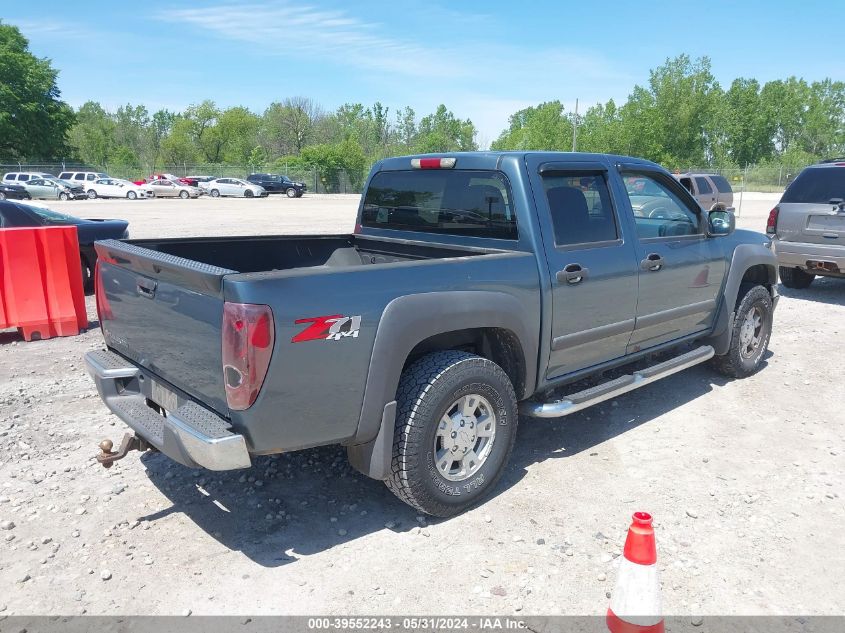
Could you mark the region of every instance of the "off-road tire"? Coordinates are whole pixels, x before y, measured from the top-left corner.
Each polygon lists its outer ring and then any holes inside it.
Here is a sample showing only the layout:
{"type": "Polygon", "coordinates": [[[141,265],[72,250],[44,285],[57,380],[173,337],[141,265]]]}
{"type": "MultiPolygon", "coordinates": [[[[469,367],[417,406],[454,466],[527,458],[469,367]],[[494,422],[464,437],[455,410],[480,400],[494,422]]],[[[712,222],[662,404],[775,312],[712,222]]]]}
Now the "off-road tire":
{"type": "Polygon", "coordinates": [[[397,393],[397,410],[391,473],[386,482],[389,489],[401,500],[422,512],[439,517],[453,516],[475,504],[493,490],[504,471],[515,441],[518,419],[516,396],[511,382],[501,367],[489,360],[466,352],[453,350],[431,353],[417,360],[402,373],[397,393]],[[469,479],[457,482],[446,479],[438,472],[434,460],[434,440],[439,422],[450,406],[463,395],[479,394],[490,403],[496,417],[495,437],[486,460],[469,479]]]}
{"type": "Polygon", "coordinates": [[[726,354],[714,357],[711,362],[713,367],[720,373],[726,376],[734,378],[744,378],[753,374],[759,369],[761,361],[766,352],[772,331],[773,313],[773,304],[771,295],[767,289],[761,285],[743,284],[740,288],[734,320],[732,327],[730,348],[726,354]],[[750,357],[745,357],[741,351],[742,346],[740,338],[741,329],[746,317],[756,307],[762,311],[762,326],[763,330],[759,346],[755,349],[750,357]]]}
{"type": "Polygon", "coordinates": [[[798,268],[779,266],[779,274],[781,282],[785,287],[792,289],[804,289],[810,286],[815,279],[815,275],[806,272],[798,268]]]}

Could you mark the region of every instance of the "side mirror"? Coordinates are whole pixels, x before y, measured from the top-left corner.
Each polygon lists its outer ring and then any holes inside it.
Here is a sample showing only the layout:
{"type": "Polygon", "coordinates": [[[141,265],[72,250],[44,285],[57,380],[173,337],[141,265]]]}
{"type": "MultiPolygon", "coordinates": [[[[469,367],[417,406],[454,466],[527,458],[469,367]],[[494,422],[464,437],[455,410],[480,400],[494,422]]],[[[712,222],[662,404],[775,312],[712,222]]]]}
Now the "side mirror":
{"type": "Polygon", "coordinates": [[[735,215],[732,211],[721,209],[715,209],[707,213],[707,220],[706,233],[708,237],[715,237],[729,235],[735,231],[736,225],[735,215]]]}

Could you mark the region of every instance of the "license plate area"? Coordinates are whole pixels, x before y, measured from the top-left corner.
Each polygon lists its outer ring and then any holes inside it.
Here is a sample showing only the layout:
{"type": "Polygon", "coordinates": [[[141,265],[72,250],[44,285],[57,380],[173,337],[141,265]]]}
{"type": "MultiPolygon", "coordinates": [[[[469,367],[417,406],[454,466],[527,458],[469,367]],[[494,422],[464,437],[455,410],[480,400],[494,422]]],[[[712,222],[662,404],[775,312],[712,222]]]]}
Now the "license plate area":
{"type": "Polygon", "coordinates": [[[838,214],[834,215],[810,215],[808,221],[807,226],[807,230],[816,232],[820,231],[824,232],[845,233],[845,214],[838,214]]]}
{"type": "Polygon", "coordinates": [[[179,408],[179,396],[173,391],[159,382],[151,380],[151,392],[150,399],[166,412],[172,412],[179,408]]]}

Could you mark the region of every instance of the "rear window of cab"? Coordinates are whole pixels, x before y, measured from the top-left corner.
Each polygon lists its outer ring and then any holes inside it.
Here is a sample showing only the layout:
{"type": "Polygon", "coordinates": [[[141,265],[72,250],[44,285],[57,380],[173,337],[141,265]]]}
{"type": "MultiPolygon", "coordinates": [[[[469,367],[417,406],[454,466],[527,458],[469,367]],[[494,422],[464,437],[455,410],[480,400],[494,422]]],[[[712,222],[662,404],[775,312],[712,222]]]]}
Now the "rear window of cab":
{"type": "Polygon", "coordinates": [[[516,220],[510,188],[504,175],[497,171],[432,169],[407,171],[383,171],[374,175],[367,189],[362,212],[362,226],[370,228],[513,240],[518,238],[516,220]]]}

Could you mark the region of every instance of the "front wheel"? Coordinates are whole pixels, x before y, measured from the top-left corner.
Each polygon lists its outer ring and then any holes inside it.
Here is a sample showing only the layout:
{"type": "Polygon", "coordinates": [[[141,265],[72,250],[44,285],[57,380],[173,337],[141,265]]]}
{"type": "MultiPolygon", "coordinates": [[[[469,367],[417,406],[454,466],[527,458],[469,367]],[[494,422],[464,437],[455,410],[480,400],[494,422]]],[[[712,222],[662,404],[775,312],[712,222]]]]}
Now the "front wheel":
{"type": "Polygon", "coordinates": [[[815,275],[806,272],[798,268],[779,266],[779,274],[781,282],[785,287],[792,289],[805,289],[811,285],[815,278],[815,275]]]}
{"type": "Polygon", "coordinates": [[[513,447],[518,421],[516,398],[512,384],[501,367],[489,360],[466,352],[452,350],[429,354],[419,359],[402,373],[397,393],[397,414],[390,476],[385,483],[397,497],[418,510],[436,516],[446,517],[455,515],[478,502],[494,488],[503,473],[513,447]]]}
{"type": "Polygon", "coordinates": [[[251,198],[255,196],[251,190],[245,190],[244,195],[245,198],[251,198]]]}
{"type": "Polygon", "coordinates": [[[60,193],[58,197],[60,201],[65,201],[69,200],[69,194],[63,192],[61,193],[60,193]]]}
{"type": "Polygon", "coordinates": [[[188,199],[190,195],[188,192],[183,190],[183,191],[180,192],[179,197],[184,200],[184,199],[188,199]]]}
{"type": "Polygon", "coordinates": [[[772,330],[773,316],[773,304],[771,295],[765,287],[758,285],[743,285],[740,289],[740,295],[732,328],[730,348],[726,354],[714,357],[712,362],[717,371],[729,377],[742,378],[749,376],[757,371],[768,346],[772,330]]]}
{"type": "Polygon", "coordinates": [[[293,198],[297,197],[297,194],[295,189],[291,187],[286,190],[286,194],[288,198],[293,198]]]}
{"type": "Polygon", "coordinates": [[[131,191],[127,192],[127,198],[131,200],[135,200],[137,196],[137,195],[134,191],[131,191]]]}

